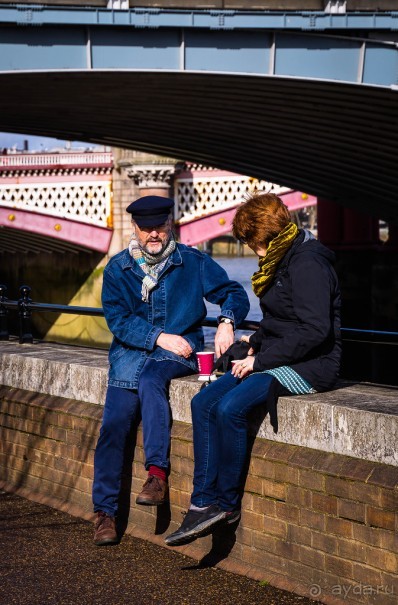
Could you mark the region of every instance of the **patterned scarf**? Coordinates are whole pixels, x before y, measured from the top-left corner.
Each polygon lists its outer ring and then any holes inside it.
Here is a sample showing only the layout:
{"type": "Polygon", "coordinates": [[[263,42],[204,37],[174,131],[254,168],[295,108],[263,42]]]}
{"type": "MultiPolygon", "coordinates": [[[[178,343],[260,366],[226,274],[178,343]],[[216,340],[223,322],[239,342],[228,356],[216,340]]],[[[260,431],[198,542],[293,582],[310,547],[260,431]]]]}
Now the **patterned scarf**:
{"type": "Polygon", "coordinates": [[[271,282],[275,273],[278,264],[292,244],[298,233],[298,229],[296,225],[290,222],[269,244],[264,257],[260,257],[258,262],[259,266],[259,270],[254,273],[252,277],[252,288],[256,296],[261,297],[271,282]]]}
{"type": "Polygon", "coordinates": [[[157,284],[159,275],[166,263],[168,258],[176,248],[176,242],[172,233],[166,247],[162,252],[154,255],[150,254],[141,248],[134,233],[130,240],[128,248],[130,254],[146,275],[145,276],[142,283],[141,295],[144,302],[149,302],[149,297],[150,293],[157,284]]]}

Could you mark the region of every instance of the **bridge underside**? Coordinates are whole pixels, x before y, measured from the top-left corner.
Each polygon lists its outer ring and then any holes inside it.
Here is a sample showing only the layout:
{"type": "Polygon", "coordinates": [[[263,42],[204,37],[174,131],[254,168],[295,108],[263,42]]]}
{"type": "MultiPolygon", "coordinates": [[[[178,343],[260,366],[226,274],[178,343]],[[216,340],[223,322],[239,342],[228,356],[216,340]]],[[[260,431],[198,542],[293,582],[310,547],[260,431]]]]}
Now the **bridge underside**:
{"type": "Polygon", "coordinates": [[[273,182],[366,212],[388,221],[398,222],[398,172],[396,168],[398,141],[398,115],[397,92],[391,88],[285,77],[164,71],[94,70],[90,72],[66,70],[45,72],[5,72],[0,74],[0,131],[46,135],[64,139],[81,140],[156,153],[219,167],[273,182]]]}

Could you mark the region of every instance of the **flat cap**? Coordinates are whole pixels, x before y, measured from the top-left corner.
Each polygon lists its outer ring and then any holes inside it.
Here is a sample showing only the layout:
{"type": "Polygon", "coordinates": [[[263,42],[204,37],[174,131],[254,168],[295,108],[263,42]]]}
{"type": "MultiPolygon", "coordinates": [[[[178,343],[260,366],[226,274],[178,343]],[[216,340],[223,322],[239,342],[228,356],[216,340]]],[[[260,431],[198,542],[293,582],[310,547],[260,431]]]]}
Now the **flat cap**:
{"type": "Polygon", "coordinates": [[[133,202],[126,208],[127,212],[131,214],[132,218],[137,224],[140,227],[151,227],[164,224],[167,220],[174,206],[174,202],[172,199],[159,196],[144,196],[133,202]]]}

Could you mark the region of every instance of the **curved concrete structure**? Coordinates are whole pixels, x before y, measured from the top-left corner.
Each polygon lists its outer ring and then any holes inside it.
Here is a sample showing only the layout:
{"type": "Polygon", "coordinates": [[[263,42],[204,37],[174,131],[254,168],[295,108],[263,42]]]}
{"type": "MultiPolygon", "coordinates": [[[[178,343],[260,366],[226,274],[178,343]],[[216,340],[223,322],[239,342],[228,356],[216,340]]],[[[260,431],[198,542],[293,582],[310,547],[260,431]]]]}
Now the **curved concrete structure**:
{"type": "Polygon", "coordinates": [[[398,94],[395,88],[285,77],[200,72],[119,70],[0,72],[0,89],[7,92],[0,97],[0,131],[46,135],[65,139],[89,141],[178,157],[265,179],[373,214],[388,221],[398,220],[398,173],[396,166],[398,147],[398,94]]]}

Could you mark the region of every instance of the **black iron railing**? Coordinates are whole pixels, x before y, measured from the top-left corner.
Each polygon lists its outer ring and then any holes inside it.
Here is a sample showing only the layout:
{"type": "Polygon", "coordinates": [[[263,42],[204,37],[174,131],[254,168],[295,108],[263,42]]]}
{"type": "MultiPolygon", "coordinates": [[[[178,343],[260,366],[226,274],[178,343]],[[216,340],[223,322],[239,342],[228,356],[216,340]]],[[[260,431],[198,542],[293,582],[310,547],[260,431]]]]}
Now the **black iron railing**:
{"type": "MultiPolygon", "coordinates": [[[[33,342],[31,319],[32,312],[50,312],[92,316],[104,316],[103,308],[95,307],[86,307],[66,305],[33,302],[30,296],[31,289],[28,285],[21,286],[20,291],[21,297],[17,300],[11,300],[6,297],[7,287],[0,284],[0,340],[8,340],[10,336],[8,326],[9,310],[16,310],[19,318],[19,340],[20,344],[33,342]]],[[[372,344],[393,345],[398,345],[398,332],[351,328],[342,327],[341,331],[343,340],[347,342],[359,342],[372,344]]],[[[245,320],[239,326],[239,330],[252,331],[257,329],[259,325],[258,321],[245,320]]],[[[206,327],[217,327],[218,323],[216,318],[206,317],[201,324],[206,327]]]]}

